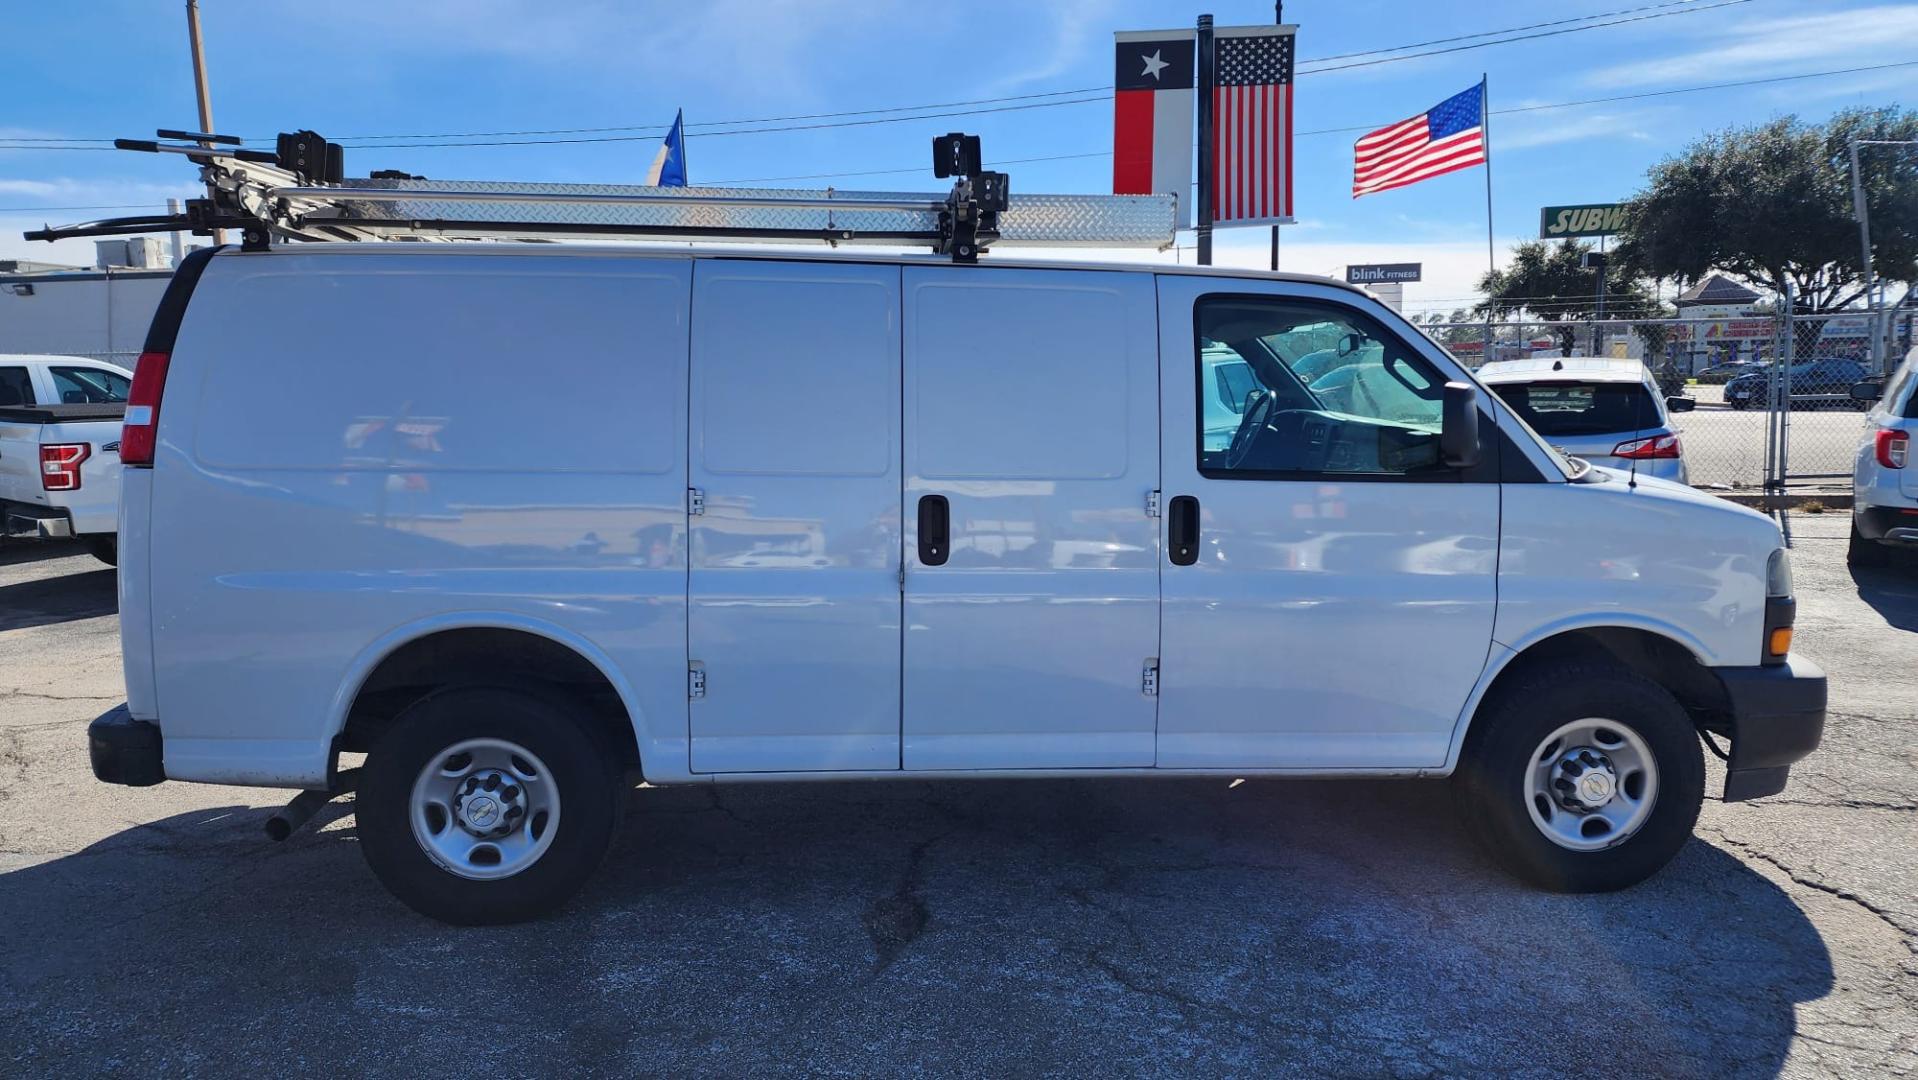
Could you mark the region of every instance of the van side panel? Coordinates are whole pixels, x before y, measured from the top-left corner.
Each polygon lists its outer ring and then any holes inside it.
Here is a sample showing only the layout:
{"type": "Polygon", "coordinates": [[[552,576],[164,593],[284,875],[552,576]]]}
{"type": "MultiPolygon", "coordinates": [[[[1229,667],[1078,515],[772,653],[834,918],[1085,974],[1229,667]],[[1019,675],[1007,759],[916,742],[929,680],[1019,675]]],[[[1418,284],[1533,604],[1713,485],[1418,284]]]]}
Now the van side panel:
{"type": "Polygon", "coordinates": [[[695,264],[690,477],[704,495],[704,513],[691,519],[688,642],[690,660],[705,673],[709,690],[691,706],[692,768],[697,772],[886,770],[899,768],[900,589],[899,280],[898,266],[713,259],[695,264]]]}
{"type": "Polygon", "coordinates": [[[154,653],[169,778],[299,786],[320,783],[362,654],[400,627],[452,624],[550,627],[551,636],[583,640],[612,661],[631,695],[643,758],[680,774],[686,763],[684,553],[686,371],[690,261],[660,259],[330,252],[221,253],[207,267],[177,340],[160,423],[152,511],[154,653]]]}

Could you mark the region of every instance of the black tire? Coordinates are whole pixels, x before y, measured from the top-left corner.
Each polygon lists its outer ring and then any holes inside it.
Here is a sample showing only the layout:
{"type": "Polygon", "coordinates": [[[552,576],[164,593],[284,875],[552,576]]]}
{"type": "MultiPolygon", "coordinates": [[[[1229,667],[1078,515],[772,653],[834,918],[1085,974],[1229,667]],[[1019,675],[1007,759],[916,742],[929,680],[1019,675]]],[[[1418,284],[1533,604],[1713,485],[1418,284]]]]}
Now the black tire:
{"type": "Polygon", "coordinates": [[[1749,407],[1749,403],[1741,399],[1726,398],[1725,402],[1733,411],[1743,411],[1749,407]]]}
{"type": "Polygon", "coordinates": [[[83,541],[89,553],[102,562],[111,567],[117,567],[117,536],[113,535],[85,536],[83,541]]]}
{"type": "Polygon", "coordinates": [[[1600,663],[1557,663],[1537,667],[1504,686],[1479,709],[1454,778],[1454,790],[1466,830],[1504,868],[1526,882],[1552,891],[1580,893],[1612,891],[1636,885],[1663,867],[1689,840],[1702,805],[1705,775],[1700,738],[1689,716],[1665,688],[1622,667],[1600,663]],[[1554,842],[1535,824],[1527,807],[1527,777],[1533,752],[1561,725],[1584,718],[1602,718],[1632,729],[1649,746],[1659,782],[1648,819],[1616,846],[1576,852],[1554,842]]]}
{"type": "Polygon", "coordinates": [[[1895,564],[1897,553],[1885,544],[1864,537],[1859,531],[1855,519],[1852,523],[1847,553],[1847,564],[1852,567],[1867,568],[1885,568],[1895,564]]]}
{"type": "Polygon", "coordinates": [[[563,696],[515,688],[459,687],[439,691],[405,709],[371,749],[358,788],[356,815],[359,844],[374,874],[397,898],[421,914],[455,925],[501,924],[526,920],[551,911],[572,897],[602,862],[615,832],[624,790],[618,757],[582,725],[586,708],[563,696]],[[435,862],[415,836],[409,812],[412,789],[423,769],[452,746],[473,738],[497,738],[515,743],[536,755],[553,777],[561,804],[551,844],[525,869],[507,878],[479,881],[456,875],[435,862]]]}

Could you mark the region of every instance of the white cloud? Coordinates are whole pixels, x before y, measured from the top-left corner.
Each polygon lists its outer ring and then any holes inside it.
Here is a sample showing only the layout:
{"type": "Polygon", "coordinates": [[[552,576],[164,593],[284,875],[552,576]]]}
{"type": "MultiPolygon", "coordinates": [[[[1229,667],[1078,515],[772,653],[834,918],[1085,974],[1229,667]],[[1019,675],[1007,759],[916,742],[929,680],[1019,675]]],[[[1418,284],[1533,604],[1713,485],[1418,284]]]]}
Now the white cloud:
{"type": "Polygon", "coordinates": [[[1649,141],[1648,122],[1657,112],[1642,110],[1617,114],[1584,112],[1521,114],[1501,120],[1494,128],[1494,147],[1501,152],[1558,145],[1598,138],[1626,138],[1638,141],[1649,141]]]}
{"type": "Polygon", "coordinates": [[[944,21],[943,8],[897,0],[702,0],[696,3],[635,3],[624,0],[458,0],[337,0],[328,4],[289,3],[276,10],[275,21],[302,20],[307,36],[338,35],[342,47],[361,49],[389,46],[402,53],[450,53],[493,57],[653,86],[683,87],[688,101],[744,85],[797,100],[814,96],[821,74],[842,65],[850,30],[944,21]]]}
{"type": "Polygon", "coordinates": [[[994,92],[1019,88],[1055,79],[1078,66],[1095,43],[1108,47],[1115,20],[1113,0],[1059,0],[1044,8],[1050,19],[1050,33],[1037,46],[1044,60],[988,85],[994,92]]]}
{"type": "Polygon", "coordinates": [[[1748,73],[1753,76],[1791,74],[1790,66],[1816,61],[1839,67],[1865,66],[1875,62],[1909,58],[1910,43],[1918,34],[1918,4],[1889,4],[1824,13],[1749,20],[1730,19],[1691,28],[1688,38],[1697,44],[1684,52],[1602,67],[1586,75],[1586,83],[1604,87],[1639,86],[1698,80],[1701,72],[1748,73]]]}

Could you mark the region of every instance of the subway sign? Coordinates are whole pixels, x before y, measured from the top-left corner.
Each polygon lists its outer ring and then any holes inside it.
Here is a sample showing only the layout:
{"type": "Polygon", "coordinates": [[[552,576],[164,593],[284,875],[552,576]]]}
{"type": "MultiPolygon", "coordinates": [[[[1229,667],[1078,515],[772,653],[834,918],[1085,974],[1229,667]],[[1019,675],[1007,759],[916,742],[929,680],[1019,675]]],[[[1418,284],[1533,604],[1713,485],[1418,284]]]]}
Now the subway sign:
{"type": "Polygon", "coordinates": [[[1627,213],[1624,204],[1612,203],[1543,207],[1541,213],[1540,239],[1555,239],[1612,235],[1624,230],[1627,220],[1627,213]]]}

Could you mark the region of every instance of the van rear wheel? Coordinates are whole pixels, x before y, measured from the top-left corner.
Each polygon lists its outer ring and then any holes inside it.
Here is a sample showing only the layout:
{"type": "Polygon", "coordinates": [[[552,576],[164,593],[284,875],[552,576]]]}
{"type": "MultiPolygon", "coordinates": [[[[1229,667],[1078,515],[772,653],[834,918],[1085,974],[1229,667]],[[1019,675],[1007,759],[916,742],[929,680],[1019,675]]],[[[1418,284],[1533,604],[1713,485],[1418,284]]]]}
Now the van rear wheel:
{"type": "Polygon", "coordinates": [[[1690,838],[1703,801],[1704,769],[1701,741],[1687,713],[1665,688],[1622,667],[1571,662],[1538,668],[1498,691],[1477,716],[1453,783],[1467,830],[1499,864],[1528,883],[1561,892],[1603,892],[1633,886],[1663,867],[1690,838]]]}
{"type": "Polygon", "coordinates": [[[578,722],[579,707],[557,695],[493,687],[463,687],[438,692],[406,708],[372,748],[362,775],[356,807],[360,846],[375,875],[400,900],[422,914],[456,925],[520,922],[555,909],[576,893],[601,862],[615,830],[622,788],[616,762],[578,722]]]}

